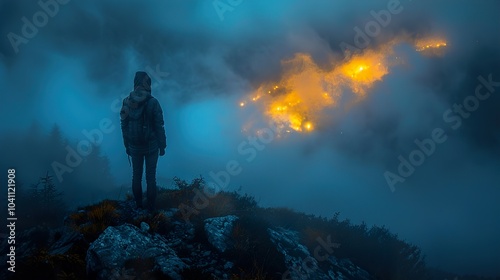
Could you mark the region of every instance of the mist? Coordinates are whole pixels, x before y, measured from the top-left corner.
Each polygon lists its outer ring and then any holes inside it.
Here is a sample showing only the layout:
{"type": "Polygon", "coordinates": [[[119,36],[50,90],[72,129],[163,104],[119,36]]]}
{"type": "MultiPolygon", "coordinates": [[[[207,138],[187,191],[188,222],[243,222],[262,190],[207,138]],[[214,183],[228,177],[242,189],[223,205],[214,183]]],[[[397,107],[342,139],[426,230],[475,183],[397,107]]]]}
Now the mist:
{"type": "MultiPolygon", "coordinates": [[[[353,1],[218,1],[226,5],[216,5],[217,1],[76,1],[57,2],[58,10],[31,36],[23,35],[24,17],[33,23],[33,16],[43,9],[39,4],[8,0],[0,2],[0,81],[2,85],[1,170],[16,166],[19,178],[29,185],[52,169],[50,155],[38,163],[33,149],[18,141],[39,125],[40,135],[49,135],[56,123],[71,149],[77,150],[79,142],[99,139],[99,154],[107,158],[112,182],[88,188],[105,196],[119,189],[129,192],[132,172],[123,145],[118,114],[122,99],[132,90],[134,72],[147,71],[153,80],[152,93],[163,107],[167,140],[167,155],[159,159],[157,175],[160,187],[171,187],[173,177],[189,179],[201,176],[217,184],[230,161],[236,161],[242,172],[226,180],[229,190],[241,190],[255,197],[261,206],[285,207],[327,217],[335,213],[356,223],[384,225],[404,240],[420,247],[430,266],[457,273],[499,276],[500,250],[500,203],[500,136],[499,89],[500,74],[499,1],[353,1]],[[391,65],[387,74],[369,88],[362,100],[350,102],[355,93],[345,88],[338,106],[320,111],[320,122],[308,133],[294,132],[279,136],[260,105],[238,106],[264,84],[279,81],[283,74],[283,62],[298,53],[308,53],[321,70],[335,67],[347,59],[343,42],[356,47],[356,27],[363,29],[374,18],[370,11],[388,10],[390,6],[398,10],[365,49],[376,49],[396,38],[409,39],[395,46],[393,56],[403,61],[391,65]],[[400,156],[409,161],[409,155],[420,147],[414,142],[434,138],[434,149],[408,177],[399,175],[400,156]],[[427,56],[416,52],[410,42],[426,36],[437,36],[448,41],[443,54],[427,56]],[[485,97],[465,116],[452,111],[455,103],[467,107],[479,84],[485,97]],[[401,177],[393,185],[387,180],[386,171],[401,177]],[[264,129],[272,132],[264,141],[254,133],[264,129]],[[25,39],[13,42],[12,33],[25,39]],[[432,136],[436,129],[442,132],[440,137],[432,136]]],[[[76,177],[61,190],[78,204],[87,203],[77,199],[83,192],[76,177]]]]}

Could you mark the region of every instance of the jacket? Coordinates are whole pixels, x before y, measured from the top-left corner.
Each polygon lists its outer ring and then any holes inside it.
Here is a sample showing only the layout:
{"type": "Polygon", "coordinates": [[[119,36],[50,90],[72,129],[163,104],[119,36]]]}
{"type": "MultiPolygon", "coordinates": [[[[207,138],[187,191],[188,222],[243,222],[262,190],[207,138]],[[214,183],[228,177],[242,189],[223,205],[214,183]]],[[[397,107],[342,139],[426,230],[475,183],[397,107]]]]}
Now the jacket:
{"type": "Polygon", "coordinates": [[[124,146],[132,155],[139,154],[149,154],[166,148],[166,136],[164,126],[163,111],[157,99],[152,96],[150,90],[139,86],[132,91],[123,101],[120,113],[121,124],[124,146]],[[129,133],[129,121],[133,116],[134,118],[145,113],[147,123],[149,123],[151,131],[148,136],[145,143],[138,145],[131,142],[129,133]]]}

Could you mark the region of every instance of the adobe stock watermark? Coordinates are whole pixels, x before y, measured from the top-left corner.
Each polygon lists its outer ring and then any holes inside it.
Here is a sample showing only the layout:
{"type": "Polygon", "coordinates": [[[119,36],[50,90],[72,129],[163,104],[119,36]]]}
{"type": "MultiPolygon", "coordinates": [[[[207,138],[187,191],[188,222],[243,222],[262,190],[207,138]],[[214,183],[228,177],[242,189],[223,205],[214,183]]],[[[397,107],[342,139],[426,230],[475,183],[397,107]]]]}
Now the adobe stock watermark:
{"type": "Polygon", "coordinates": [[[16,55],[19,51],[19,46],[22,44],[26,44],[38,34],[39,30],[44,27],[49,23],[49,19],[54,17],[58,14],[60,10],[60,6],[68,4],[71,0],[41,0],[37,2],[40,9],[32,15],[31,20],[26,17],[25,16],[21,18],[22,26],[21,25],[20,35],[14,32],[10,32],[6,35],[16,55]]]}
{"type": "MultiPolygon", "coordinates": [[[[383,175],[391,191],[394,192],[396,183],[402,183],[415,172],[416,168],[422,165],[426,159],[434,154],[439,144],[443,144],[448,138],[445,129],[438,127],[431,131],[430,137],[422,140],[418,139],[414,141],[416,148],[409,153],[407,157],[403,157],[403,155],[398,155],[399,164],[397,168],[397,174],[386,170],[383,175]]],[[[480,107],[480,103],[490,98],[491,94],[495,92],[495,88],[500,86],[500,81],[494,81],[491,73],[486,80],[482,75],[477,77],[479,82],[476,87],[474,93],[465,97],[461,104],[453,104],[452,108],[446,110],[443,114],[443,121],[449,125],[452,130],[456,130],[461,127],[464,119],[468,119],[474,111],[475,112],[480,107]]]]}
{"type": "Polygon", "coordinates": [[[242,4],[244,0],[213,0],[212,4],[221,22],[222,21],[224,20],[224,14],[227,12],[232,12],[236,9],[235,8],[242,4]]]}
{"type": "MultiPolygon", "coordinates": [[[[110,118],[104,118],[99,121],[98,127],[90,130],[83,129],[81,133],[85,136],[77,143],[75,148],[69,145],[64,148],[67,152],[64,163],[53,161],[51,166],[59,182],[62,183],[64,179],[63,176],[66,173],[72,173],[74,169],[81,165],[84,159],[91,154],[94,149],[94,146],[98,147],[102,144],[105,135],[113,133],[117,127],[110,118]]],[[[153,82],[151,86],[152,89],[160,87],[161,83],[169,76],[169,72],[162,72],[158,63],[155,69],[148,66],[145,69],[150,76],[153,82]]],[[[111,111],[116,114],[120,113],[123,99],[128,96],[130,92],[127,92],[113,100],[110,106],[111,111]]]]}
{"type": "Polygon", "coordinates": [[[82,130],[82,134],[84,135],[85,139],[80,140],[77,144],[75,149],[68,144],[65,148],[67,152],[65,159],[65,165],[57,161],[52,162],[51,166],[56,176],[60,183],[63,182],[63,175],[66,173],[71,173],[82,163],[84,158],[90,155],[94,149],[93,146],[100,146],[104,138],[104,135],[107,134],[112,133],[116,128],[111,119],[107,118],[103,118],[99,123],[98,128],[89,131],[85,129],[82,130]]]}
{"type": "Polygon", "coordinates": [[[355,34],[353,39],[354,45],[349,44],[345,42],[340,42],[339,47],[342,51],[345,57],[345,59],[349,59],[353,53],[360,53],[364,49],[368,47],[372,39],[380,35],[381,31],[383,27],[387,27],[390,23],[394,15],[400,14],[403,10],[403,6],[401,4],[399,0],[389,0],[387,4],[387,9],[383,9],[377,12],[373,10],[370,11],[370,15],[372,16],[374,20],[371,20],[366,23],[363,30],[359,27],[355,25],[354,30],[355,34]]]}
{"type": "MultiPolygon", "coordinates": [[[[231,181],[231,178],[239,175],[242,173],[243,169],[241,162],[235,159],[232,159],[226,162],[225,168],[216,172],[210,170],[209,175],[212,180],[203,187],[203,191],[196,189],[194,189],[195,194],[191,201],[190,206],[182,202],[178,207],[178,208],[184,220],[188,223],[190,218],[193,214],[197,215],[210,204],[210,199],[215,197],[222,191],[228,187],[231,181]]],[[[279,128],[277,124],[273,122],[266,128],[260,129],[257,134],[257,136],[248,136],[247,139],[240,142],[237,148],[238,154],[243,157],[245,162],[250,163],[256,159],[259,152],[263,151],[267,145],[271,143],[276,137],[279,128]]]]}
{"type": "Polygon", "coordinates": [[[307,279],[307,276],[312,273],[318,269],[318,263],[328,260],[330,256],[334,254],[334,249],[340,248],[340,243],[336,243],[331,241],[331,235],[328,235],[325,242],[321,237],[317,237],[316,241],[320,244],[315,247],[314,252],[314,258],[310,256],[303,258],[300,263],[300,267],[295,267],[291,270],[287,270],[282,276],[282,280],[296,279],[297,276],[300,279],[307,279]]]}
{"type": "Polygon", "coordinates": [[[154,70],[150,65],[146,66],[145,71],[150,74],[152,81],[151,89],[153,91],[159,88],[161,88],[162,84],[166,81],[170,74],[169,72],[164,72],[160,70],[160,66],[161,65],[157,64],[154,70]]]}

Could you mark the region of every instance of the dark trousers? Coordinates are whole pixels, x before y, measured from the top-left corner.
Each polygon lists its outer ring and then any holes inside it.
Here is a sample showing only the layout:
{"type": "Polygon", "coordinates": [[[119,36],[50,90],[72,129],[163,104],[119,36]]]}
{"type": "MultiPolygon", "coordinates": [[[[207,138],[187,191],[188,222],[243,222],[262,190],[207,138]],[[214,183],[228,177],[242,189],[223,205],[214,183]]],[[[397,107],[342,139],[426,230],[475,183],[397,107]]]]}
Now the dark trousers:
{"type": "Polygon", "coordinates": [[[148,154],[132,154],[133,175],[132,178],[132,191],[138,207],[142,207],[142,179],[144,163],[145,161],[146,171],[147,197],[148,208],[154,209],[155,202],[157,190],[156,181],[156,172],[158,157],[158,151],[148,154]]]}

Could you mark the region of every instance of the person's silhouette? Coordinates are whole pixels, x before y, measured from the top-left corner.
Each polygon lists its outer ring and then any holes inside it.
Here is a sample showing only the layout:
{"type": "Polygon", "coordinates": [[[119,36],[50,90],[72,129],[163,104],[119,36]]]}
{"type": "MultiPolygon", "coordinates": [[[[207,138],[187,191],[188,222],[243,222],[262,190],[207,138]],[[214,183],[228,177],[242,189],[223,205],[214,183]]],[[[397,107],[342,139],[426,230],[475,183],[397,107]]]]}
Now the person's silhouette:
{"type": "Polygon", "coordinates": [[[134,90],[123,101],[122,108],[120,112],[121,126],[126,153],[132,158],[133,173],[132,180],[132,191],[138,208],[142,208],[142,180],[144,161],[146,166],[147,202],[147,208],[154,211],[157,188],[156,183],[156,171],[158,155],[162,156],[165,154],[166,142],[166,136],[164,127],[163,112],[158,100],[151,95],[151,79],[146,72],[139,71],[135,73],[134,84],[134,90]]]}

